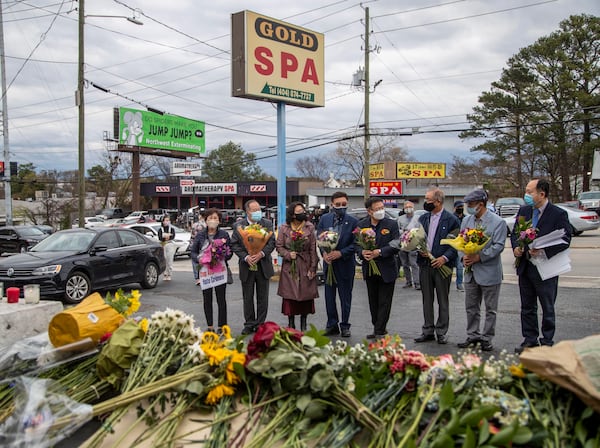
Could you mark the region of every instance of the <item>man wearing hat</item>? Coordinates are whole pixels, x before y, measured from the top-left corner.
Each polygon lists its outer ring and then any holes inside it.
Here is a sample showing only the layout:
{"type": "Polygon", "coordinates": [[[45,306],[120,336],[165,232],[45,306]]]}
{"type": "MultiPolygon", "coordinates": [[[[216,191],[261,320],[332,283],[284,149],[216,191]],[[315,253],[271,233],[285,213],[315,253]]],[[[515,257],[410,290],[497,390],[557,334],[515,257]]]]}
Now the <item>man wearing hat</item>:
{"type": "Polygon", "coordinates": [[[495,334],[496,318],[500,288],[503,276],[501,254],[505,246],[507,228],[505,221],[500,217],[487,209],[488,196],[484,189],[476,189],[468,194],[464,199],[469,215],[464,218],[461,225],[461,230],[480,227],[490,239],[486,246],[478,253],[473,255],[459,254],[466,269],[464,275],[465,299],[465,306],[467,318],[467,339],[458,345],[461,349],[480,343],[482,351],[493,351],[492,340],[495,334]],[[481,302],[485,302],[485,317],[483,330],[480,330],[481,302]]]}
{"type": "MultiPolygon", "coordinates": [[[[456,264],[456,286],[458,291],[464,291],[463,282],[463,264],[458,256],[456,264]]],[[[461,223],[462,223],[464,216],[464,202],[460,200],[454,201],[454,214],[461,223]]]]}

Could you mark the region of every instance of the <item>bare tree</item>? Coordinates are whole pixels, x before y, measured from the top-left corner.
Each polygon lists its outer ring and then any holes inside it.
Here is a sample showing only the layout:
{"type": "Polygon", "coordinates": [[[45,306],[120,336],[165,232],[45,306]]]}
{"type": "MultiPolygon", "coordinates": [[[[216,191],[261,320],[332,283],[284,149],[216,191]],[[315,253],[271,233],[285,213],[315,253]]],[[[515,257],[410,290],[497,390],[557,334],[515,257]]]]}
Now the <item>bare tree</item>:
{"type": "Polygon", "coordinates": [[[311,156],[307,156],[299,158],[295,162],[295,167],[301,177],[313,180],[320,180],[324,181],[328,178],[330,170],[329,165],[329,155],[325,154],[323,157],[311,156]]]}

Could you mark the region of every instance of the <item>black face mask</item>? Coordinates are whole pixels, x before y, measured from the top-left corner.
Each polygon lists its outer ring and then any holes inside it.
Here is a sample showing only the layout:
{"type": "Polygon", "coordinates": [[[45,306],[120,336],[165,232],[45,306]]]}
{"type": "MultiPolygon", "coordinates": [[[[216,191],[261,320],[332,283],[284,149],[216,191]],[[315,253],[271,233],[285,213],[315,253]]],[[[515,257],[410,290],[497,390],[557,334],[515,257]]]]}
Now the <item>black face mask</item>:
{"type": "Polygon", "coordinates": [[[457,208],[456,211],[456,213],[460,215],[464,214],[464,208],[457,208]]]}
{"type": "Polygon", "coordinates": [[[305,221],[307,217],[306,213],[297,213],[299,214],[295,214],[295,219],[298,221],[305,221]]]}
{"type": "Polygon", "coordinates": [[[339,216],[341,216],[345,215],[347,208],[348,207],[332,207],[334,212],[339,216]]]}
{"type": "Polygon", "coordinates": [[[435,208],[435,204],[432,202],[425,202],[423,205],[424,210],[428,212],[430,212],[434,210],[435,208]]]}

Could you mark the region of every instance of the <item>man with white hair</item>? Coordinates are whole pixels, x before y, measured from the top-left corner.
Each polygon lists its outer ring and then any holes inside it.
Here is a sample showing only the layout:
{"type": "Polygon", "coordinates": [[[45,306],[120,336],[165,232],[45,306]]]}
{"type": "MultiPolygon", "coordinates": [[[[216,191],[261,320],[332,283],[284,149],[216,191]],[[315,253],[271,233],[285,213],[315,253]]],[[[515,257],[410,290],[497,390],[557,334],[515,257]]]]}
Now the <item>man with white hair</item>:
{"type": "MultiPolygon", "coordinates": [[[[405,282],[404,288],[414,288],[420,291],[419,268],[417,261],[417,252],[416,250],[408,252],[400,250],[398,254],[400,263],[404,272],[405,282]]],[[[410,201],[404,201],[404,214],[398,218],[398,223],[400,234],[419,226],[418,219],[415,218],[414,209],[414,203],[410,201]]]]}

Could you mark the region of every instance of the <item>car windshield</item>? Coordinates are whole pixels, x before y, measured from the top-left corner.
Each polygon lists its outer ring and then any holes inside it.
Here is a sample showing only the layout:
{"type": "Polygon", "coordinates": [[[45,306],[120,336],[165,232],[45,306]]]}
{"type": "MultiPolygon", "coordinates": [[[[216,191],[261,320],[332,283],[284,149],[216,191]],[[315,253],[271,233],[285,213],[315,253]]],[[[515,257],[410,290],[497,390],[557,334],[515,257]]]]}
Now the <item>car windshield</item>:
{"type": "Polygon", "coordinates": [[[600,191],[596,191],[598,192],[585,192],[580,194],[580,200],[593,199],[600,199],[600,191]]]}
{"type": "Polygon", "coordinates": [[[31,249],[32,252],[47,252],[70,251],[78,251],[78,252],[87,250],[91,242],[97,234],[90,232],[58,232],[43,240],[31,249]]]}
{"type": "Polygon", "coordinates": [[[44,233],[39,229],[35,227],[23,227],[18,229],[18,233],[22,236],[28,237],[31,236],[44,236],[44,233]]]}

